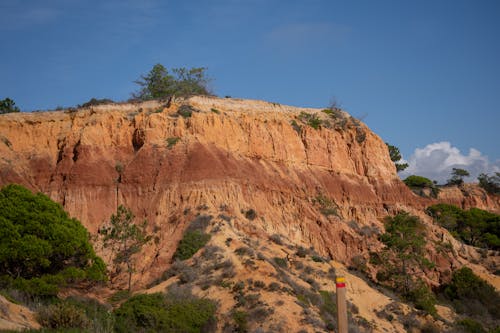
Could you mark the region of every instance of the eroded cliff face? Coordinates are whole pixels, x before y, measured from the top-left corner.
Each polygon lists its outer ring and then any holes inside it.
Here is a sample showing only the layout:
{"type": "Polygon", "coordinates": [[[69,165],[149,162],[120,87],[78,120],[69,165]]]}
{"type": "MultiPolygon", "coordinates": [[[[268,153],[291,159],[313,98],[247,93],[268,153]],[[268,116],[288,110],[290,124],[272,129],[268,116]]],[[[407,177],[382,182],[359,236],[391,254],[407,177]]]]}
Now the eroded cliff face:
{"type": "Polygon", "coordinates": [[[444,202],[455,205],[464,209],[468,209],[474,207],[495,212],[500,214],[500,196],[489,196],[487,192],[476,184],[464,184],[461,186],[456,186],[441,188],[438,197],[439,202],[444,202]]]}
{"type": "MultiPolygon", "coordinates": [[[[131,208],[138,218],[147,220],[149,230],[159,235],[159,242],[145,250],[141,264],[143,281],[147,282],[159,275],[169,263],[188,220],[201,211],[232,216],[235,228],[250,235],[281,234],[294,243],[313,247],[322,254],[341,262],[348,262],[357,255],[365,255],[379,246],[375,232],[367,236],[366,230],[383,230],[381,219],[388,214],[404,209],[423,216],[422,209],[431,202],[414,195],[399,179],[384,142],[363,124],[349,125],[339,128],[321,126],[315,129],[300,121],[302,113],[316,114],[320,119],[327,120],[329,116],[316,109],[297,108],[258,101],[194,97],[186,101],[176,101],[168,108],[156,101],[133,104],[97,106],[72,112],[53,112],[4,115],[0,117],[0,184],[17,183],[45,193],[62,204],[71,215],[79,219],[93,234],[108,220],[120,203],[131,208]],[[337,213],[326,216],[320,212],[320,196],[330,199],[337,213]],[[196,111],[186,119],[176,113],[182,105],[188,105],[196,111]],[[258,217],[250,221],[243,215],[249,209],[254,209],[258,217]],[[361,130],[365,137],[358,137],[361,130]]],[[[441,264],[449,268],[454,264],[452,257],[441,264]]]]}

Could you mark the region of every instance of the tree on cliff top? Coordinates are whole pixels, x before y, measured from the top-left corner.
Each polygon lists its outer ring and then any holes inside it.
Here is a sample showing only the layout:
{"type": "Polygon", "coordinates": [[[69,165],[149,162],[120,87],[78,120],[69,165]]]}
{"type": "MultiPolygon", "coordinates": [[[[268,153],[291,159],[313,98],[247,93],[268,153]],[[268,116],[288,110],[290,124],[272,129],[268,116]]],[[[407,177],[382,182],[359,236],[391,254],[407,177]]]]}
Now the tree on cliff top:
{"type": "Polygon", "coordinates": [[[0,100],[0,114],[10,113],[14,112],[18,112],[20,111],[18,107],[14,105],[16,104],[15,103],[12,99],[8,98],[4,98],[6,99],[0,100]]]}
{"type": "Polygon", "coordinates": [[[141,100],[145,100],[167,98],[175,95],[176,96],[184,97],[194,95],[210,95],[208,88],[208,84],[211,79],[206,76],[206,68],[202,67],[186,69],[187,68],[174,68],[170,71],[161,64],[156,64],[147,75],[142,75],[139,80],[135,81],[141,88],[138,92],[132,94],[133,97],[141,100]]]}
{"type": "Polygon", "coordinates": [[[447,185],[455,185],[459,186],[463,184],[464,182],[463,178],[466,177],[470,176],[469,172],[467,170],[459,168],[453,168],[452,171],[452,177],[447,181],[447,185]]]}

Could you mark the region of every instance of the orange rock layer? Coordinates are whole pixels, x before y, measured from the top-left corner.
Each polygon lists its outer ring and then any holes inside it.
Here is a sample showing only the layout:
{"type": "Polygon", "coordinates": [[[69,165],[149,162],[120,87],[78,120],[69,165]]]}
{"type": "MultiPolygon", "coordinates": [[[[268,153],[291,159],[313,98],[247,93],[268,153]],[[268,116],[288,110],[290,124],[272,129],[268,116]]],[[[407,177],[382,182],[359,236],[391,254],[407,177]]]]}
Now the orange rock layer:
{"type": "MultiPolygon", "coordinates": [[[[360,227],[382,227],[381,218],[402,208],[416,213],[431,202],[414,195],[399,179],[384,142],[363,124],[338,129],[322,127],[315,129],[300,122],[300,112],[315,114],[326,121],[329,116],[316,109],[297,108],[259,101],[195,97],[186,101],[176,101],[166,109],[158,100],[139,104],[120,104],[97,106],[76,111],[10,114],[0,116],[0,184],[17,183],[45,193],[62,204],[71,215],[79,219],[93,233],[108,220],[119,204],[129,206],[139,219],[147,219],[150,230],[160,234],[160,242],[147,251],[142,262],[143,268],[150,267],[146,280],[158,275],[170,260],[188,220],[197,212],[205,210],[213,214],[221,213],[234,216],[235,227],[249,234],[280,234],[299,244],[313,246],[321,253],[344,263],[374,246],[352,228],[352,221],[360,227]],[[323,216],[316,200],[319,196],[328,197],[334,204],[338,215],[323,216]],[[195,111],[189,119],[178,116],[177,111],[181,104],[189,104],[195,111]],[[253,208],[258,216],[253,220],[246,219],[242,213],[253,208]],[[359,128],[366,134],[364,140],[357,139],[359,128]],[[302,126],[298,132],[292,124],[294,120],[302,126]]],[[[500,207],[486,196],[478,205],[500,207]]],[[[446,193],[446,201],[455,202],[458,194],[446,193]]]]}

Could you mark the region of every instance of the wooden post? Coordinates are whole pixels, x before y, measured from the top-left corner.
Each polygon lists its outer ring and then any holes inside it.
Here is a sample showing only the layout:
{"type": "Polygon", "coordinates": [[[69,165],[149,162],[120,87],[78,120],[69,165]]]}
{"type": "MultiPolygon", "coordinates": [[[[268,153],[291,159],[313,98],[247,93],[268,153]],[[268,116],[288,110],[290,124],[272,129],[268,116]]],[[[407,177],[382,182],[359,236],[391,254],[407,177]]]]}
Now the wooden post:
{"type": "Polygon", "coordinates": [[[347,313],[346,296],[346,282],[344,277],[336,277],[336,289],[337,311],[337,317],[338,333],[348,333],[347,313]]]}

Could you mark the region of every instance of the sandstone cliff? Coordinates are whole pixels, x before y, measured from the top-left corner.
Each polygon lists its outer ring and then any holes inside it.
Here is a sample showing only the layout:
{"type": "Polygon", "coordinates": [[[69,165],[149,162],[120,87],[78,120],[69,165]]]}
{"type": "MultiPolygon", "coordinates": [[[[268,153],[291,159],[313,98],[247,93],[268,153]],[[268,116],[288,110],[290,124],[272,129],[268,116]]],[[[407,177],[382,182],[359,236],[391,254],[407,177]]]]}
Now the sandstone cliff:
{"type": "MultiPolygon", "coordinates": [[[[102,105],[82,109],[56,112],[9,114],[0,116],[0,184],[17,183],[45,193],[62,204],[69,213],[80,220],[94,235],[121,203],[132,209],[139,220],[147,219],[149,231],[159,238],[141,253],[140,271],[134,281],[136,288],[147,285],[170,266],[173,253],[189,221],[199,214],[209,214],[221,220],[230,217],[229,227],[215,243],[223,247],[225,238],[260,240],[278,233],[291,246],[312,247],[320,254],[346,266],[380,248],[377,236],[383,229],[383,218],[400,210],[406,210],[421,217],[428,226],[430,248],[433,240],[450,242],[457,252],[447,253],[431,250],[432,260],[437,263],[435,270],[427,272],[429,282],[436,284],[448,277],[450,271],[471,260],[479,260],[479,254],[472,248],[462,246],[445,231],[434,224],[422,211],[425,207],[438,201],[420,197],[412,193],[399,179],[384,142],[363,124],[342,112],[330,114],[318,109],[298,108],[260,101],[203,97],[194,97],[187,100],[176,100],[170,105],[157,101],[138,103],[102,105]],[[256,218],[246,218],[247,211],[253,211],[256,218]]],[[[461,189],[451,187],[440,192],[439,201],[456,204],[465,208],[474,206],[500,212],[500,202],[473,185],[461,189]]],[[[350,292],[367,295],[389,305],[391,300],[360,282],[350,292]]],[[[472,264],[480,274],[498,287],[499,280],[480,266],[472,264]]],[[[402,327],[386,322],[378,326],[399,332],[402,327]]],[[[364,296],[360,296],[357,305],[367,315],[370,306],[363,306],[364,296]]],[[[125,282],[119,276],[114,281],[117,286],[125,282]]],[[[241,268],[240,275],[256,274],[241,268]]],[[[107,253],[101,249],[96,250],[107,259],[107,253]]],[[[269,276],[269,271],[264,269],[262,276],[269,276]]]]}
{"type": "MultiPolygon", "coordinates": [[[[354,256],[364,253],[373,245],[352,228],[352,222],[361,227],[382,228],[381,218],[402,208],[417,213],[430,202],[414,195],[399,179],[384,142],[362,123],[344,123],[342,127],[325,125],[331,117],[317,109],[299,108],[258,101],[201,97],[193,97],[187,101],[178,100],[168,108],[156,101],[133,104],[117,104],[92,107],[75,111],[3,115],[0,120],[0,185],[15,182],[45,193],[62,204],[71,215],[77,217],[93,234],[108,219],[120,203],[130,207],[139,219],[147,219],[150,228],[161,234],[161,241],[145,258],[143,267],[149,267],[153,262],[168,263],[184,228],[185,221],[199,207],[207,207],[215,211],[222,206],[237,218],[236,227],[250,234],[281,234],[298,244],[310,246],[338,261],[347,262],[354,256]],[[337,215],[324,216],[318,203],[320,197],[329,198],[337,215]],[[304,114],[314,115],[326,122],[316,130],[299,119],[304,114]],[[244,218],[242,212],[253,208],[259,217],[251,222],[244,218]],[[194,111],[190,117],[179,116],[178,110],[188,104],[194,111]]],[[[457,195],[448,192],[443,196],[453,203],[457,195]]],[[[147,271],[153,276],[158,273],[154,268],[147,271]]]]}

